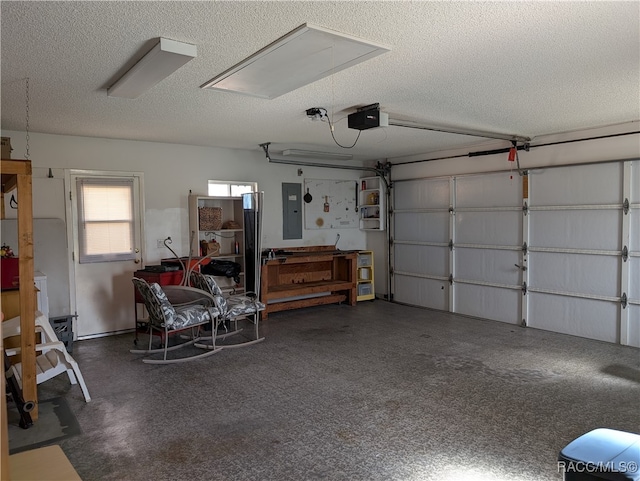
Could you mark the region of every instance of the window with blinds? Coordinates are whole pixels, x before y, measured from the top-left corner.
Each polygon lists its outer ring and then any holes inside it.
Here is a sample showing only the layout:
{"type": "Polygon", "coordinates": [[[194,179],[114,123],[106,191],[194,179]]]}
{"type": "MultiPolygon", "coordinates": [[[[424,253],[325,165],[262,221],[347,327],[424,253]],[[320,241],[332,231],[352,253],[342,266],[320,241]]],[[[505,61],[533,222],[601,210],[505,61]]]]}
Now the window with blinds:
{"type": "Polygon", "coordinates": [[[86,263],[120,261],[136,259],[134,240],[134,202],[133,179],[120,178],[116,179],[102,178],[78,178],[77,182],[78,202],[78,221],[79,263],[86,263]]]}

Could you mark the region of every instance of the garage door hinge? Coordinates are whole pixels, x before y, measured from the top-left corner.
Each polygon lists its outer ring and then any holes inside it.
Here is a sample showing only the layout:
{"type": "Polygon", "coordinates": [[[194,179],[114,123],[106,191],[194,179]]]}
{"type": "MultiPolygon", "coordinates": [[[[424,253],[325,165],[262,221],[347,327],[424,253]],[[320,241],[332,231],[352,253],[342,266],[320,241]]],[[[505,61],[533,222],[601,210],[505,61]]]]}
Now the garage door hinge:
{"type": "Polygon", "coordinates": [[[525,216],[529,215],[528,214],[528,206],[527,202],[524,202],[522,209],[525,216]]]}
{"type": "Polygon", "coordinates": [[[453,249],[454,245],[453,240],[450,240],[448,246],[451,252],[453,249]]]}
{"type": "Polygon", "coordinates": [[[626,293],[623,293],[621,299],[621,304],[623,309],[626,309],[628,301],[628,299],[626,293]]]}
{"type": "Polygon", "coordinates": [[[623,262],[626,262],[628,259],[629,252],[628,251],[628,247],[626,246],[624,246],[622,250],[622,256],[623,262]]]}
{"type": "Polygon", "coordinates": [[[394,241],[393,237],[390,237],[389,240],[389,244],[391,247],[392,245],[393,247],[394,241]]]}
{"type": "Polygon", "coordinates": [[[627,198],[626,197],[623,203],[623,212],[626,216],[628,214],[630,206],[629,199],[627,198]]]}
{"type": "Polygon", "coordinates": [[[448,278],[450,285],[453,285],[454,279],[452,274],[449,275],[449,280],[448,278]]]}
{"type": "Polygon", "coordinates": [[[522,252],[526,255],[528,251],[528,247],[526,242],[524,242],[522,248],[522,252]]]}
{"type": "Polygon", "coordinates": [[[527,293],[527,284],[528,283],[524,282],[523,281],[522,290],[523,295],[526,295],[527,293]]]}
{"type": "Polygon", "coordinates": [[[394,276],[394,269],[391,267],[389,270],[390,275],[393,276],[394,276]]]}
{"type": "Polygon", "coordinates": [[[455,211],[453,207],[451,205],[448,210],[450,214],[453,214],[455,211]]]}

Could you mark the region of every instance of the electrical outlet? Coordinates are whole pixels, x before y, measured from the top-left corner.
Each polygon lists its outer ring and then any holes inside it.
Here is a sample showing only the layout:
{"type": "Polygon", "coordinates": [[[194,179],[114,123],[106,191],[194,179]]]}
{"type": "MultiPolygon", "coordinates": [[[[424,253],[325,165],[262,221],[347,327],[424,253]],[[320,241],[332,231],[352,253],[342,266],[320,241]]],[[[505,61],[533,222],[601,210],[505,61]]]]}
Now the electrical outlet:
{"type": "Polygon", "coordinates": [[[164,242],[164,240],[162,239],[158,239],[157,242],[157,248],[163,248],[165,247],[164,242]]]}

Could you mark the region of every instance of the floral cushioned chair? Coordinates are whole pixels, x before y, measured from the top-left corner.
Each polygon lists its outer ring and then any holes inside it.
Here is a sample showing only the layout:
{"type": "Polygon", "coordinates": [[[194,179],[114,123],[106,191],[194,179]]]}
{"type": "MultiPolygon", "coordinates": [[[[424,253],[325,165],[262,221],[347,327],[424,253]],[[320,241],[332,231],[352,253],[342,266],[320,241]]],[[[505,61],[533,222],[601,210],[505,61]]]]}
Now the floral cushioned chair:
{"type": "Polygon", "coordinates": [[[183,362],[208,356],[221,350],[215,346],[215,341],[208,352],[187,357],[172,359],[167,359],[167,352],[196,343],[201,339],[200,334],[203,325],[211,323],[214,332],[219,322],[219,310],[216,306],[214,297],[209,294],[198,289],[182,286],[164,286],[179,303],[172,304],[161,286],[156,283],[148,283],[142,279],[133,277],[132,281],[142,298],[149,316],[149,346],[147,350],[131,350],[130,353],[144,354],[163,353],[163,359],[143,359],[143,362],[159,364],[183,362]],[[168,348],[169,334],[187,330],[191,330],[190,340],[168,348]],[[159,349],[152,349],[153,330],[159,331],[163,346],[159,349]]]}
{"type": "Polygon", "coordinates": [[[206,292],[213,296],[220,311],[220,324],[224,323],[228,321],[233,324],[233,331],[217,335],[214,329],[212,344],[206,344],[198,343],[196,346],[209,349],[216,349],[215,338],[222,339],[240,332],[237,325],[239,319],[246,318],[255,325],[255,338],[249,341],[235,344],[220,346],[220,348],[228,348],[245,346],[263,341],[265,337],[259,338],[259,312],[265,309],[265,305],[257,299],[257,294],[248,291],[245,295],[233,295],[226,298],[216,282],[214,276],[203,274],[199,272],[192,271],[190,275],[190,281],[193,286],[206,292]]]}

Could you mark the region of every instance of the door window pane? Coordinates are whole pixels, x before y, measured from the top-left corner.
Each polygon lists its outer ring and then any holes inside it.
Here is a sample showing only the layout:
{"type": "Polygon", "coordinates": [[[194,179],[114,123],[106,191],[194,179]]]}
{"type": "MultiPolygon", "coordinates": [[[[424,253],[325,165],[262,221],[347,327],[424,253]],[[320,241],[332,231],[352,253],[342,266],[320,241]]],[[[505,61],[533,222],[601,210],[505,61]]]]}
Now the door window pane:
{"type": "Polygon", "coordinates": [[[133,179],[111,179],[79,178],[77,182],[78,202],[79,262],[84,263],[135,259],[134,244],[133,179]]]}

